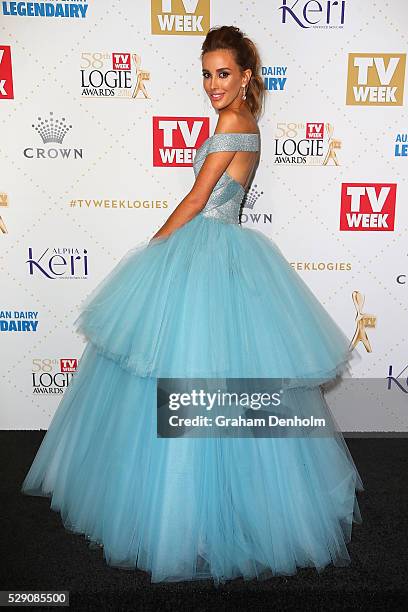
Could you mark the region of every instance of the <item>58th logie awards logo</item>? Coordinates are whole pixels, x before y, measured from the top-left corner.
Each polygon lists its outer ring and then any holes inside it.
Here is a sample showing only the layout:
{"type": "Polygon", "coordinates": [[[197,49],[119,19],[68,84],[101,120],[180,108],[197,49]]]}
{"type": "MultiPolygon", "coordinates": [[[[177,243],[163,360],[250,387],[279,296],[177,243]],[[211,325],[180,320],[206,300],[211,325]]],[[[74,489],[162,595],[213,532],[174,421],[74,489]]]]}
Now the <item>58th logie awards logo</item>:
{"type": "Polygon", "coordinates": [[[140,99],[149,99],[146,82],[150,80],[150,73],[142,67],[141,56],[133,52],[103,52],[87,53],[83,52],[81,56],[81,64],[80,68],[81,78],[81,96],[86,97],[140,99]]]}
{"type": "Polygon", "coordinates": [[[281,122],[276,124],[274,155],[274,163],[282,165],[319,165],[323,166],[330,165],[340,165],[337,152],[341,147],[341,141],[334,136],[334,126],[329,123],[319,122],[297,123],[294,122],[288,123],[281,122]]]}

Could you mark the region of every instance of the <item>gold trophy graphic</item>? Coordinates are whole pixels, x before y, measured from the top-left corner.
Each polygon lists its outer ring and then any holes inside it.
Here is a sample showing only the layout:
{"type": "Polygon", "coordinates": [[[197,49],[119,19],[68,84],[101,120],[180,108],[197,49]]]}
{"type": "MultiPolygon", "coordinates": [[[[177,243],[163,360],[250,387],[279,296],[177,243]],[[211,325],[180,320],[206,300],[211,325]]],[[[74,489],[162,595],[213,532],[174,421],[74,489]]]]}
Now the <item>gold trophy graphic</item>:
{"type": "MultiPolygon", "coordinates": [[[[8,207],[8,198],[6,193],[2,192],[0,192],[0,206],[4,207],[8,207]]],[[[0,217],[0,231],[3,235],[4,234],[8,233],[7,229],[3,220],[1,216],[0,217]]]]}
{"type": "Polygon", "coordinates": [[[136,82],[135,87],[133,91],[132,98],[136,98],[141,90],[142,94],[143,93],[145,98],[149,98],[149,96],[144,85],[144,81],[150,80],[150,72],[142,70],[140,67],[141,61],[141,57],[136,54],[132,54],[132,61],[135,67],[136,73],[136,82]]]}
{"type": "Polygon", "coordinates": [[[328,149],[324,160],[322,165],[327,165],[329,160],[332,159],[335,165],[340,165],[337,158],[336,152],[335,150],[341,148],[341,140],[333,138],[334,128],[330,123],[325,124],[325,129],[328,134],[328,149]]]}
{"type": "Polygon", "coordinates": [[[355,320],[356,322],[356,329],[349,347],[350,350],[356,346],[360,342],[362,342],[367,352],[372,352],[371,345],[367,335],[366,328],[375,328],[377,319],[375,315],[363,313],[362,311],[365,299],[359,291],[353,291],[352,296],[353,301],[357,312],[355,320]]]}

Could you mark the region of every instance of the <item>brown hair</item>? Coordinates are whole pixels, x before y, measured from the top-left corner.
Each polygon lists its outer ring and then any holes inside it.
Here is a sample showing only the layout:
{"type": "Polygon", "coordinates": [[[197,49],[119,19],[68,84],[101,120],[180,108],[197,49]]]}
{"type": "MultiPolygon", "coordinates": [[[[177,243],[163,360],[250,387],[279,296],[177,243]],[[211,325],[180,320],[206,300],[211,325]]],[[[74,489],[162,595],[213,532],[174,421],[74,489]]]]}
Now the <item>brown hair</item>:
{"type": "Polygon", "coordinates": [[[222,26],[220,27],[214,27],[209,30],[203,43],[201,57],[207,52],[222,49],[226,49],[232,51],[236,62],[242,70],[251,69],[252,73],[246,92],[246,101],[254,117],[258,119],[263,110],[265,91],[264,82],[260,74],[261,60],[257,49],[253,41],[246,36],[238,27],[232,26],[222,26]]]}

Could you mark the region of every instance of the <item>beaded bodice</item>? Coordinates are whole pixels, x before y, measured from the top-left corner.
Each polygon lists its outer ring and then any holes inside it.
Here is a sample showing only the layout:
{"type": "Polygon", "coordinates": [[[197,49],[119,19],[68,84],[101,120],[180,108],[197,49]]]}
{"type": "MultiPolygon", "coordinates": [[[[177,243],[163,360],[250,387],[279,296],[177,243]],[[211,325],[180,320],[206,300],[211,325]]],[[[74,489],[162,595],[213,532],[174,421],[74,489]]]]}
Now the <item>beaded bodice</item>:
{"type": "MultiPolygon", "coordinates": [[[[239,211],[245,192],[245,188],[225,171],[215,185],[213,190],[204,208],[199,214],[207,217],[211,217],[229,223],[239,224],[239,211]]],[[[210,152],[227,151],[259,151],[259,133],[215,133],[206,139],[202,145],[197,149],[193,164],[195,176],[197,176],[206,157],[210,152]]]]}

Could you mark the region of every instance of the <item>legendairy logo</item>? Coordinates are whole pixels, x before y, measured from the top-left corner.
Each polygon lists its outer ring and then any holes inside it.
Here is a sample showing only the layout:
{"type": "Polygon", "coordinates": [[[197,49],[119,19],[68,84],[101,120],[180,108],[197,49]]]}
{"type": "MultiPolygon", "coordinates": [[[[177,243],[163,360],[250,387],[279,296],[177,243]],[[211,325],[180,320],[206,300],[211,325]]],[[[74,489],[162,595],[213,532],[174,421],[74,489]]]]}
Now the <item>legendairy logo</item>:
{"type": "Polygon", "coordinates": [[[408,156],[408,133],[398,133],[396,136],[395,140],[395,144],[394,153],[395,157],[403,157],[407,158],[408,156]]]}
{"type": "Polygon", "coordinates": [[[293,122],[289,123],[279,122],[276,127],[275,147],[273,164],[286,165],[340,165],[336,151],[341,148],[341,141],[334,137],[334,125],[322,122],[298,123],[293,122]]]}
{"type": "Polygon", "coordinates": [[[264,78],[264,86],[267,91],[283,91],[285,87],[287,79],[286,74],[287,70],[287,66],[261,66],[261,73],[264,78]]]}
{"type": "Polygon", "coordinates": [[[38,311],[28,311],[6,310],[2,310],[0,313],[0,332],[36,332],[38,324],[38,311]]]}
{"type": "Polygon", "coordinates": [[[63,147],[48,147],[50,143],[62,144],[67,133],[72,129],[72,125],[66,123],[65,117],[59,118],[55,118],[53,112],[50,112],[50,118],[37,117],[37,122],[32,124],[32,127],[40,137],[42,141],[47,147],[28,147],[24,149],[23,153],[25,158],[32,159],[54,159],[58,158],[67,159],[83,159],[83,149],[74,148],[74,149],[63,147]]]}
{"type": "Polygon", "coordinates": [[[11,54],[11,50],[10,46],[0,45],[0,99],[14,99],[13,82],[12,71],[11,54]]]}
{"type": "Polygon", "coordinates": [[[53,0],[53,2],[31,2],[13,1],[9,2],[5,1],[1,1],[0,14],[7,16],[30,17],[50,17],[73,18],[85,18],[87,13],[88,5],[86,0],[74,1],[76,0],[53,0]]]}
{"type": "Polygon", "coordinates": [[[341,190],[340,230],[345,231],[394,231],[396,198],[396,183],[342,183],[341,190]]]}
{"type": "Polygon", "coordinates": [[[208,138],[209,134],[209,117],[203,117],[196,118],[186,117],[153,117],[153,166],[162,167],[181,167],[192,166],[195,152],[208,138]]]}
{"type": "Polygon", "coordinates": [[[283,0],[282,5],[277,8],[281,11],[282,21],[283,24],[291,22],[302,28],[330,29],[337,28],[343,28],[344,24],[346,3],[345,0],[341,1],[333,0],[320,1],[314,0],[283,0]]]}
{"type": "Polygon", "coordinates": [[[202,36],[206,35],[210,27],[210,0],[151,0],[151,33],[162,35],[197,35],[202,36]]]}
{"type": "Polygon", "coordinates": [[[406,58],[406,53],[349,53],[348,58],[348,68],[346,98],[346,105],[381,106],[402,106],[403,102],[406,58]]]}
{"type": "Polygon", "coordinates": [[[29,257],[25,263],[28,263],[28,267],[30,276],[38,275],[52,280],[57,279],[69,280],[78,279],[88,279],[88,257],[86,249],[82,249],[82,255],[78,248],[70,247],[61,247],[47,248],[38,256],[34,258],[33,247],[28,248],[29,257]]]}
{"type": "Polygon", "coordinates": [[[36,358],[32,360],[32,388],[34,394],[62,394],[69,385],[78,368],[78,358],[36,358]]]}
{"type": "Polygon", "coordinates": [[[133,99],[149,99],[145,84],[150,79],[150,73],[141,67],[141,56],[132,52],[97,52],[93,53],[81,53],[81,97],[111,97],[133,99]]]}

